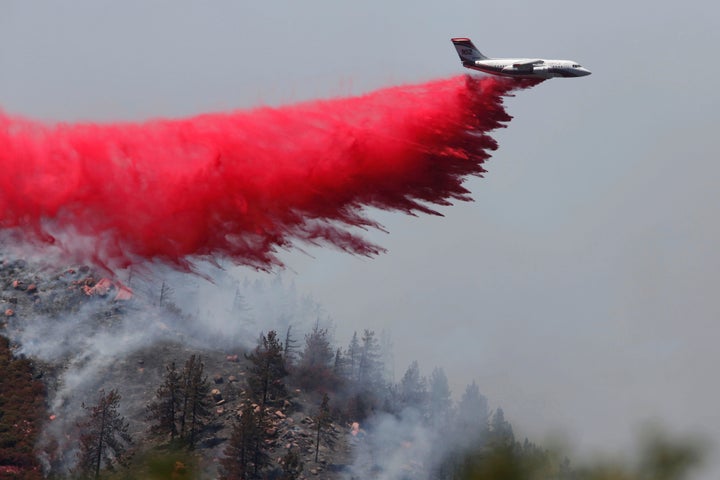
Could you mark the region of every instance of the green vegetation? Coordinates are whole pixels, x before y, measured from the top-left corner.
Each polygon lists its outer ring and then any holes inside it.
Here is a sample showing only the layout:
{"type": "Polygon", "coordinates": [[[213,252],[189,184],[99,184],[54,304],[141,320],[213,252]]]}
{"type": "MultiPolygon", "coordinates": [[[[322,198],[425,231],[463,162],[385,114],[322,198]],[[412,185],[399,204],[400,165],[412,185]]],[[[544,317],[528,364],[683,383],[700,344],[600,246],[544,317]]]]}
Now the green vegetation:
{"type": "Polygon", "coordinates": [[[195,480],[199,478],[196,456],[184,449],[180,449],[152,447],[133,456],[125,468],[112,472],[101,472],[100,478],[105,480],[195,480]]]}
{"type": "Polygon", "coordinates": [[[456,471],[449,478],[453,480],[683,480],[688,478],[693,469],[699,465],[702,455],[702,445],[693,440],[675,440],[658,433],[642,440],[639,457],[634,461],[620,460],[604,461],[572,468],[566,457],[516,443],[512,444],[494,444],[489,447],[469,452],[460,457],[456,471]]]}

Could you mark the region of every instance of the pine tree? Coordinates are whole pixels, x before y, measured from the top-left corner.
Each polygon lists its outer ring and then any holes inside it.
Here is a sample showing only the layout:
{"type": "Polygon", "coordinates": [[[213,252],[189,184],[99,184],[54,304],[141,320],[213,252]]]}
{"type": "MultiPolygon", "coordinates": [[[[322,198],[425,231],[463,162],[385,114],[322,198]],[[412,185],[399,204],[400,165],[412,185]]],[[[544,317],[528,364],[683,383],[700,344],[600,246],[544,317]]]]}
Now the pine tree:
{"type": "Polygon", "coordinates": [[[345,364],[341,349],[339,346],[336,351],[334,360],[333,365],[333,372],[336,377],[339,378],[342,376],[345,364]]]}
{"type": "Polygon", "coordinates": [[[401,404],[405,407],[412,407],[422,411],[427,398],[427,382],[425,378],[421,376],[419,366],[417,361],[413,361],[406,371],[402,378],[400,383],[399,394],[401,404]]]}
{"type": "Polygon", "coordinates": [[[147,406],[147,419],[151,422],[150,431],[155,434],[163,436],[169,436],[171,441],[175,440],[178,434],[177,420],[182,402],[182,394],[181,390],[182,380],[181,376],[176,367],[176,364],[173,362],[166,366],[166,372],[163,383],[156,391],[155,400],[147,406]]]}
{"type": "Polygon", "coordinates": [[[489,418],[487,398],[481,395],[478,386],[474,380],[471,384],[467,385],[466,389],[458,405],[458,421],[460,429],[467,435],[474,437],[482,437],[486,435],[488,430],[488,422],[489,418]]]}
{"type": "Polygon", "coordinates": [[[379,344],[380,360],[382,367],[382,378],[385,383],[390,384],[395,383],[395,376],[394,344],[390,332],[387,330],[382,330],[380,336],[379,344]]]}
{"type": "Polygon", "coordinates": [[[500,445],[514,445],[515,440],[511,424],[505,420],[503,408],[498,408],[492,417],[490,424],[491,428],[490,433],[490,437],[493,442],[500,445]]]}
{"type": "Polygon", "coordinates": [[[350,343],[346,351],[346,358],[347,356],[346,365],[347,369],[345,376],[352,384],[358,380],[358,370],[360,362],[361,351],[361,347],[358,339],[357,332],[354,332],[350,343]]]}
{"type": "Polygon", "coordinates": [[[309,334],[305,335],[305,346],[301,354],[300,359],[296,371],[296,380],[301,387],[309,390],[322,389],[326,390],[334,388],[338,382],[338,379],[331,367],[334,355],[328,336],[328,330],[324,328],[320,328],[317,322],[313,329],[309,334]]]}
{"type": "Polygon", "coordinates": [[[77,469],[79,474],[86,478],[99,478],[100,471],[103,466],[112,468],[112,462],[121,462],[127,446],[133,441],[128,432],[129,424],[118,412],[120,396],[116,389],[106,394],[102,389],[97,405],[88,408],[83,402],[82,407],[88,412],[78,424],[80,431],[78,462],[77,469]]]}
{"type": "Polygon", "coordinates": [[[191,355],[184,366],[181,383],[182,406],[180,414],[180,437],[190,448],[194,447],[202,430],[208,425],[211,418],[211,400],[209,394],[211,387],[204,373],[204,364],[199,356],[191,355]]]}
{"type": "Polygon", "coordinates": [[[225,480],[247,480],[258,478],[260,469],[267,464],[269,458],[265,452],[258,448],[263,445],[264,435],[261,421],[253,406],[249,404],[243,408],[240,418],[235,424],[228,446],[224,450],[225,457],[221,461],[221,472],[220,479],[225,480]]]}
{"type": "Polygon", "coordinates": [[[387,393],[387,385],[383,378],[383,366],[381,361],[380,346],[373,330],[364,329],[361,341],[359,341],[356,331],[346,352],[347,375],[350,397],[346,404],[345,412],[350,417],[356,420],[362,420],[374,409],[380,404],[387,393]]]}
{"type": "Polygon", "coordinates": [[[281,398],[287,395],[283,378],[288,375],[283,359],[283,348],[282,343],[278,341],[276,331],[269,331],[267,336],[262,333],[257,346],[252,354],[245,356],[251,363],[247,381],[252,397],[264,408],[270,398],[281,398]]]}
{"type": "Polygon", "coordinates": [[[330,364],[333,359],[333,353],[328,336],[328,330],[325,328],[320,328],[317,321],[311,333],[305,335],[305,347],[301,355],[300,366],[308,369],[329,368],[330,364]]]}
{"type": "Polygon", "coordinates": [[[431,374],[429,384],[429,413],[432,424],[436,427],[445,427],[449,418],[452,405],[451,394],[447,378],[442,368],[436,367],[431,374]]]}
{"type": "Polygon", "coordinates": [[[383,366],[381,361],[380,346],[374,331],[365,329],[363,333],[358,370],[358,379],[363,390],[370,392],[379,392],[384,385],[383,374],[383,366]]]}

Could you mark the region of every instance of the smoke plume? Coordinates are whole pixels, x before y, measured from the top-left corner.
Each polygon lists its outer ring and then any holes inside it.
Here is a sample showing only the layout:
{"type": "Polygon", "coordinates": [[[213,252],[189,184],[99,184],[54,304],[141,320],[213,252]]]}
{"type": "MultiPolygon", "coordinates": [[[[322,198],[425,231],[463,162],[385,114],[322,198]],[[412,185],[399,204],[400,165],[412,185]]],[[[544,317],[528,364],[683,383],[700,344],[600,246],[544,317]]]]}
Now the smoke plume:
{"type": "Polygon", "coordinates": [[[188,119],[109,124],[45,124],[0,113],[0,228],[29,244],[57,246],[67,255],[114,269],[147,260],[165,261],[184,269],[192,268],[192,258],[227,256],[239,264],[267,270],[282,264],[276,255],[277,248],[288,248],[294,243],[329,244],[354,254],[375,255],[383,250],[355,233],[352,228],[383,228],[363,213],[365,206],[411,213],[437,214],[433,205],[448,205],[451,200],[471,200],[462,183],[468,175],[482,175],[484,162],[498,145],[487,133],[511,120],[502,105],[503,96],[536,83],[504,79],[460,76],[416,85],[387,88],[363,96],[311,102],[284,107],[202,115],[188,119]]]}

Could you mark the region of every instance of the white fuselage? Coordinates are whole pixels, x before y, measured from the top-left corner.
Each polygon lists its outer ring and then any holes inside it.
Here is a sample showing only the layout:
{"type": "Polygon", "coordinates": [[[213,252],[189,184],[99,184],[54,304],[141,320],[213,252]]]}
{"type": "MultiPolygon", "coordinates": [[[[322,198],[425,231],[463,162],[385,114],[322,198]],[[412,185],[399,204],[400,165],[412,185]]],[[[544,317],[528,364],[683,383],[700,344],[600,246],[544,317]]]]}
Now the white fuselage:
{"type": "Polygon", "coordinates": [[[494,59],[489,58],[485,59],[472,61],[464,61],[463,65],[468,68],[491,74],[520,78],[540,78],[545,79],[555,77],[578,77],[590,75],[590,71],[584,68],[575,62],[568,60],[552,60],[520,58],[498,58],[494,59]]]}
{"type": "Polygon", "coordinates": [[[463,65],[468,68],[491,74],[519,78],[528,78],[545,79],[555,77],[580,77],[590,75],[590,71],[573,61],[567,60],[550,60],[534,58],[495,58],[487,57],[478,50],[470,39],[466,37],[456,37],[451,40],[463,65]]]}

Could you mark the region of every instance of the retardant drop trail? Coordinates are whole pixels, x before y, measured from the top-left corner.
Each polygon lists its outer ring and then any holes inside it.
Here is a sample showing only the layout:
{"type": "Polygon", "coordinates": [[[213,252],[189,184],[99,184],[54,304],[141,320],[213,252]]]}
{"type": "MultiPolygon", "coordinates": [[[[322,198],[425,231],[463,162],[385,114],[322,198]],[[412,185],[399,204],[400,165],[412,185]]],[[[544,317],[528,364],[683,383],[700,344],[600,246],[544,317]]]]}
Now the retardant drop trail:
{"type": "Polygon", "coordinates": [[[350,227],[381,227],[362,213],[365,206],[409,212],[437,213],[430,207],[471,198],[462,184],[467,175],[482,175],[484,162],[498,145],[487,133],[511,120],[502,105],[503,96],[538,82],[461,76],[417,85],[393,87],[357,97],[309,102],[290,106],[204,115],[182,120],[159,120],[136,124],[43,124],[0,113],[0,227],[28,243],[57,245],[70,255],[118,268],[149,259],[160,259],[184,268],[191,267],[192,258],[221,255],[256,268],[267,269],[281,264],[275,250],[298,241],[332,245],[355,254],[374,255],[383,250],[350,231],[350,227]]]}

